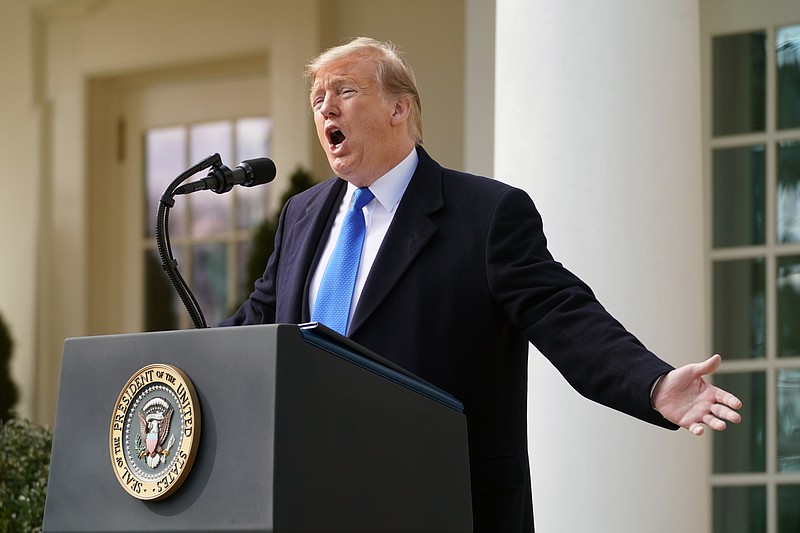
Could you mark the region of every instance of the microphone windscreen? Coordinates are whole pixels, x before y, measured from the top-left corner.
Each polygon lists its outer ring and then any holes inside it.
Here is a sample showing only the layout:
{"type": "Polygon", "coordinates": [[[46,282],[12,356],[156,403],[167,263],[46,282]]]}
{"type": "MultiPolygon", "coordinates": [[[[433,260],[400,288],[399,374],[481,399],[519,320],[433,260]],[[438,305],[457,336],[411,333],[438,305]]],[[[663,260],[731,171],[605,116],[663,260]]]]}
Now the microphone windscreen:
{"type": "Polygon", "coordinates": [[[276,167],[273,161],[268,158],[257,158],[255,159],[245,160],[238,166],[243,167],[245,164],[250,166],[252,170],[252,174],[253,178],[246,183],[247,187],[265,184],[270,182],[276,177],[276,167]]]}

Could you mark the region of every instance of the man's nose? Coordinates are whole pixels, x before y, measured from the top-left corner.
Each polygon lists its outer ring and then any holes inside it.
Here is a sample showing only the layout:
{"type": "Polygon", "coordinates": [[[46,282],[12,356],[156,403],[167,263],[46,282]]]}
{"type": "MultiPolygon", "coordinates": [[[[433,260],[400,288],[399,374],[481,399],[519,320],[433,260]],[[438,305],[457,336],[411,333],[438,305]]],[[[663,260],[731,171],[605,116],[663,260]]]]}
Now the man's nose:
{"type": "Polygon", "coordinates": [[[337,107],[333,97],[330,95],[326,95],[321,104],[318,111],[322,116],[327,116],[336,115],[338,112],[338,107],[337,107]]]}

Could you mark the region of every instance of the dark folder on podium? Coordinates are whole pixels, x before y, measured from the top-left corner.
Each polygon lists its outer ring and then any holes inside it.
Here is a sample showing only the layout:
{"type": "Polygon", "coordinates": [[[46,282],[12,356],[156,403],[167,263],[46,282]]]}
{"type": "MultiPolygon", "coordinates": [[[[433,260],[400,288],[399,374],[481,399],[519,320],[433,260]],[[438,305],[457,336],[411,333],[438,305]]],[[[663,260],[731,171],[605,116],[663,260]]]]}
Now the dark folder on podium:
{"type": "MultiPolygon", "coordinates": [[[[43,531],[235,531],[300,532],[470,532],[472,527],[467,430],[462,404],[452,396],[353,342],[317,324],[252,326],[76,338],[65,341],[43,531]],[[180,485],[164,499],[141,499],[128,489],[148,486],[150,467],[142,465],[142,475],[112,460],[120,452],[113,431],[128,435],[136,451],[128,454],[130,460],[147,462],[155,474],[182,451],[154,429],[176,424],[179,416],[159,409],[160,399],[128,405],[139,382],[131,377],[154,363],[179,368],[194,387],[199,414],[192,463],[180,485]],[[126,426],[115,428],[114,414],[124,406],[129,411],[126,426]]],[[[173,394],[180,405],[183,393],[173,394]]]]}

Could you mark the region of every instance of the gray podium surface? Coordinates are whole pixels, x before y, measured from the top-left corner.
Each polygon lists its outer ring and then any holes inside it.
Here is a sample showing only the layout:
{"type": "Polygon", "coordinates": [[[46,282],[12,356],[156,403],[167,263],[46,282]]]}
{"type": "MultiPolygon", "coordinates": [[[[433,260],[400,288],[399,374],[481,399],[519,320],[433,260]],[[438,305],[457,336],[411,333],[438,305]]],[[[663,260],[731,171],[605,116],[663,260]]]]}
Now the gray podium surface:
{"type": "Polygon", "coordinates": [[[305,341],[298,325],[269,325],[77,338],[65,341],[43,531],[253,531],[276,532],[468,532],[472,530],[466,420],[462,413],[403,384],[305,341]],[[117,398],[129,378],[147,364],[165,363],[180,368],[195,385],[202,415],[202,426],[195,463],[184,484],[169,499],[144,502],[129,495],[115,478],[109,451],[110,422],[117,398]]]}

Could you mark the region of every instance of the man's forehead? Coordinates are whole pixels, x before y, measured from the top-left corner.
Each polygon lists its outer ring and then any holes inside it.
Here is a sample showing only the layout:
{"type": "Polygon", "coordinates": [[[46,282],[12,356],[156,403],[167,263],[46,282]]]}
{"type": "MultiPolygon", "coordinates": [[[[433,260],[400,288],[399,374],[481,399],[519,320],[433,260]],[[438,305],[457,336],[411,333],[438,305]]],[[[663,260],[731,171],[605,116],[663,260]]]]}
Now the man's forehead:
{"type": "Polygon", "coordinates": [[[368,84],[377,80],[377,76],[374,65],[369,61],[362,57],[346,57],[321,67],[315,74],[312,80],[312,90],[322,86],[332,85],[345,82],[354,82],[362,84],[368,84]]]}
{"type": "Polygon", "coordinates": [[[350,82],[358,82],[359,78],[351,74],[340,72],[327,72],[325,73],[319,73],[314,79],[312,86],[312,88],[316,88],[350,82]]]}

